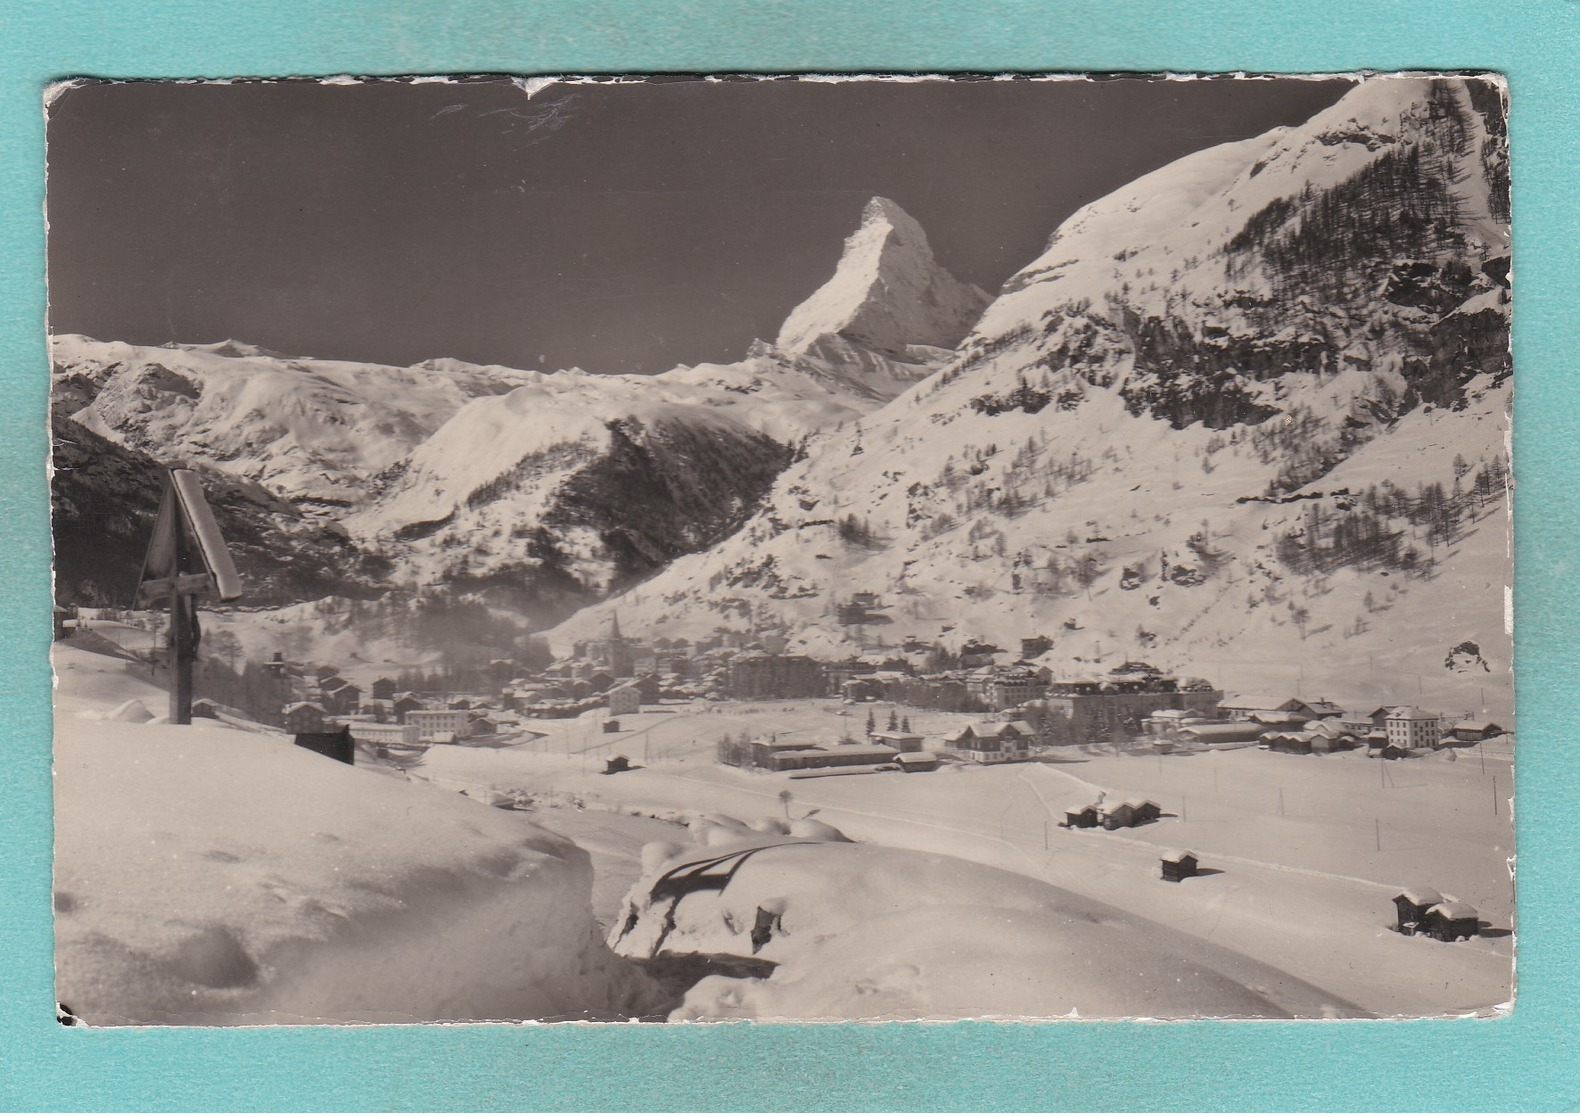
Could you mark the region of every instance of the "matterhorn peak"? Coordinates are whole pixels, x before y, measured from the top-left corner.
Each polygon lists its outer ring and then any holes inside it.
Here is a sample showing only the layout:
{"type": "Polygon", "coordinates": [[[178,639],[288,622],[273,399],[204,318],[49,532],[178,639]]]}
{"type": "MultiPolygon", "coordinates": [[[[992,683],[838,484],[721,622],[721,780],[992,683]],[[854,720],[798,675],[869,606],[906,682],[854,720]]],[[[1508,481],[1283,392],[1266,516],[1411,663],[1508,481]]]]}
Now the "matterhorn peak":
{"type": "Polygon", "coordinates": [[[778,349],[790,355],[805,354],[831,341],[851,342],[883,355],[903,357],[911,345],[952,348],[970,328],[988,300],[980,289],[955,279],[936,262],[923,227],[893,200],[875,196],[865,205],[860,226],[848,238],[833,277],[788,315],[777,340],[778,349]]]}

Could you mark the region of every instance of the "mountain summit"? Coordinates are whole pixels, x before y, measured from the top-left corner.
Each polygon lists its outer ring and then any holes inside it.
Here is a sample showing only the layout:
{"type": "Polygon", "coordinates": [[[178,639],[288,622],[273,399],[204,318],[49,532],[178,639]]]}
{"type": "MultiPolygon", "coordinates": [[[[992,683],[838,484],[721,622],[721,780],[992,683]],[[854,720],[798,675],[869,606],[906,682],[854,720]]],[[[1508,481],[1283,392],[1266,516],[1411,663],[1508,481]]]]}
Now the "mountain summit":
{"type": "MultiPolygon", "coordinates": [[[[1046,647],[1038,663],[1064,678],[1093,678],[1137,659],[1251,689],[1366,695],[1379,675],[1417,676],[1419,696],[1449,708],[1461,701],[1454,649],[1469,641],[1487,658],[1484,705],[1508,708],[1510,646],[1504,631],[1506,416],[1510,393],[1507,164],[1501,88],[1484,80],[1375,78],[1306,123],[1189,155],[1082,209],[1059,226],[1043,255],[1012,278],[939,370],[857,421],[815,436],[733,538],[680,560],[617,604],[625,627],[696,639],[749,618],[755,632],[785,634],[791,652],[831,661],[871,652],[883,663],[904,645],[986,643],[1013,653],[1025,639],[1046,647]]],[[[781,348],[822,332],[877,341],[900,317],[867,311],[923,302],[866,296],[922,273],[920,233],[875,202],[831,283],[790,317],[781,348]]],[[[560,645],[593,638],[613,601],[547,634],[560,645]]]]}
{"type": "Polygon", "coordinates": [[[834,276],[788,315],[775,344],[785,354],[806,356],[841,340],[886,356],[906,360],[911,346],[951,348],[965,335],[989,300],[984,292],[953,277],[937,263],[922,227],[894,201],[876,196],[865,206],[860,227],[847,239],[834,276]]]}

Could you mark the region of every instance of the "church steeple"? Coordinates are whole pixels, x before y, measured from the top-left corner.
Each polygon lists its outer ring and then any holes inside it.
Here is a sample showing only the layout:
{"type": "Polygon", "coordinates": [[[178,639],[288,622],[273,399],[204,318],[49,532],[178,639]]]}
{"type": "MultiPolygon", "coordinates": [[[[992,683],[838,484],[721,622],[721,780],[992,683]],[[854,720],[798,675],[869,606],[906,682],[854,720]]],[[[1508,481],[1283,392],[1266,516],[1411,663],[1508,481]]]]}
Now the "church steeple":
{"type": "Polygon", "coordinates": [[[609,628],[605,643],[606,662],[616,678],[627,678],[634,672],[634,657],[629,642],[624,639],[619,626],[617,612],[612,611],[609,628]]]}

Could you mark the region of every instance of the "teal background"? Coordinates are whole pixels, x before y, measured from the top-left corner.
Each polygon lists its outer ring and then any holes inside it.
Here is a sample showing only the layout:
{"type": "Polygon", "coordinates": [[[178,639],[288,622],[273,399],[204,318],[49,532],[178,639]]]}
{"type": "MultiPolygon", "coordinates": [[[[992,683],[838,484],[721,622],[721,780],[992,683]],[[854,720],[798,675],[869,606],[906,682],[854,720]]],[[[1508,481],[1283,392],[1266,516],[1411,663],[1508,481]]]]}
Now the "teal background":
{"type": "Polygon", "coordinates": [[[1576,597],[1577,402],[1570,366],[1577,352],[1580,5],[1573,0],[1149,3],[1102,0],[959,0],[909,3],[795,0],[729,3],[676,0],[384,0],[237,4],[12,0],[0,6],[0,533],[0,664],[8,693],[0,723],[0,1106],[12,1109],[1041,1110],[1574,1109],[1580,1106],[1577,1037],[1577,786],[1576,597]],[[1426,1022],[664,1027],[572,1026],[213,1030],[89,1030],[57,1027],[50,992],[49,553],[45,472],[47,360],[44,342],[42,86],[53,78],[522,72],[759,71],[1340,71],[1356,69],[1499,69],[1511,80],[1516,272],[1516,366],[1519,994],[1514,1014],[1498,1020],[1426,1022]]]}

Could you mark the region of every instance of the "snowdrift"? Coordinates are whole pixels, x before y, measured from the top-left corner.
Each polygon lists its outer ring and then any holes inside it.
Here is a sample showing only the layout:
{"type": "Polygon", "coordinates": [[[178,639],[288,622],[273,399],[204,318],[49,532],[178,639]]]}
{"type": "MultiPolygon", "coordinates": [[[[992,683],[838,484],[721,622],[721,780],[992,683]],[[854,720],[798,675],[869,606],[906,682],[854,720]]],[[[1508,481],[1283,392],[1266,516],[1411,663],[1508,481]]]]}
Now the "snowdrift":
{"type": "Polygon", "coordinates": [[[706,956],[722,971],[695,984],[671,1020],[755,1019],[801,1021],[1057,1017],[1262,1018],[1357,1016],[1365,1012],[1271,967],[1180,932],[1032,879],[951,857],[757,830],[717,818],[693,827],[697,845],[682,851],[654,849],[649,871],[628,896],[625,920],[609,935],[612,947],[636,958],[706,956]],[[726,976],[740,969],[768,970],[767,976],[726,976]]]}
{"type": "Polygon", "coordinates": [[[590,867],[581,849],[508,813],[378,770],[347,767],[296,747],[283,735],[247,732],[215,723],[175,726],[110,719],[107,712],[135,698],[157,711],[165,696],[126,662],[69,649],[58,651],[55,884],[57,997],[89,1025],[619,1019],[651,1011],[654,986],[603,946],[589,907],[590,867]]]}

